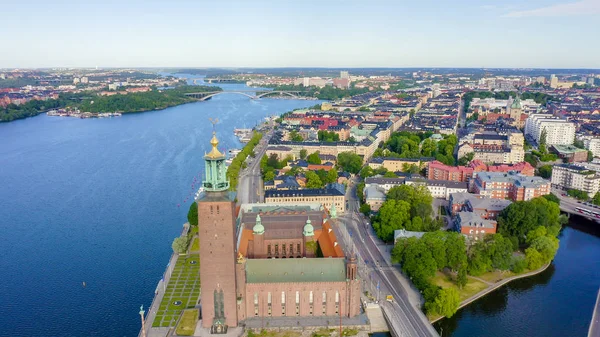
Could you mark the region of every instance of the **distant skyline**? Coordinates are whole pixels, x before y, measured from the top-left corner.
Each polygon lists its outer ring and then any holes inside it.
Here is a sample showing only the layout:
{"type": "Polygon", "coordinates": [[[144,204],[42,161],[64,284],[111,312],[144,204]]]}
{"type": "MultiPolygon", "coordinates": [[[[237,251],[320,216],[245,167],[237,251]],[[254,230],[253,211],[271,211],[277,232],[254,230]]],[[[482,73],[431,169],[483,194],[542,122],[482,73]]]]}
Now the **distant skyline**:
{"type": "Polygon", "coordinates": [[[0,43],[4,48],[0,56],[0,68],[85,67],[331,67],[339,68],[378,67],[559,68],[600,68],[600,45],[596,40],[600,34],[600,0],[560,1],[540,0],[516,1],[398,1],[223,1],[105,1],[98,3],[67,1],[52,3],[38,0],[3,3],[2,12],[0,43]]]}

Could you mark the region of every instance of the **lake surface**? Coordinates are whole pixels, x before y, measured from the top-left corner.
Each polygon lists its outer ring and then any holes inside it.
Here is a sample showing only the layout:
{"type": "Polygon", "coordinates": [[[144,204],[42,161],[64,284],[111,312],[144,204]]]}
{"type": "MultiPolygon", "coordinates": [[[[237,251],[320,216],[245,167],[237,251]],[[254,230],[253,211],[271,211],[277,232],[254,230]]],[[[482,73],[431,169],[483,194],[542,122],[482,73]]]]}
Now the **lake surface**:
{"type": "MultiPolygon", "coordinates": [[[[203,156],[210,148],[212,125],[207,118],[218,117],[220,121],[216,126],[222,151],[240,145],[233,133],[235,127],[252,127],[267,116],[278,115],[291,109],[315,105],[318,101],[269,99],[251,100],[241,95],[222,94],[208,101],[188,104],[157,111],[125,115],[116,118],[90,119],[39,116],[0,125],[0,269],[3,275],[0,285],[0,336],[137,336],[140,326],[138,310],[141,304],[148,307],[171,254],[171,242],[180,232],[197,185],[194,181],[204,167],[203,156]]],[[[245,85],[222,85],[228,88],[245,88],[245,85]]]]}
{"type": "Polygon", "coordinates": [[[600,283],[600,225],[574,216],[569,226],[564,228],[560,235],[560,247],[553,263],[547,270],[535,276],[514,281],[461,309],[451,318],[442,320],[434,325],[437,331],[446,336],[458,337],[477,336],[499,337],[520,336],[544,337],[552,336],[586,337],[600,283]]]}

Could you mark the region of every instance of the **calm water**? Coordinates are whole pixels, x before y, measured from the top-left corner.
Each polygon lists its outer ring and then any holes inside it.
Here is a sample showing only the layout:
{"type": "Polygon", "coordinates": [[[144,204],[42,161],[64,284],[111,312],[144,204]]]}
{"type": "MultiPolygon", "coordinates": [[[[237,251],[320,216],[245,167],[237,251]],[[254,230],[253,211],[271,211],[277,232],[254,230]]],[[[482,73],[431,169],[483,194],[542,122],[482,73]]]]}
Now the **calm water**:
{"type": "MultiPolygon", "coordinates": [[[[216,127],[223,149],[240,146],[232,132],[234,127],[251,127],[265,117],[302,107],[314,105],[315,101],[266,99],[254,101],[242,96],[230,94],[215,97],[209,101],[184,105],[160,111],[126,115],[111,119],[81,119],[40,116],[0,125],[0,268],[3,276],[0,285],[0,336],[136,336],[140,326],[138,311],[141,304],[149,307],[155,289],[171,254],[171,241],[180,231],[190,205],[193,181],[203,167],[203,156],[209,145],[212,128],[207,117],[217,117],[222,121],[216,127]]],[[[243,85],[226,86],[237,88],[243,85]]]]}
{"type": "Polygon", "coordinates": [[[459,337],[476,336],[503,337],[516,336],[587,336],[588,329],[600,282],[600,225],[580,220],[572,220],[571,227],[565,227],[560,236],[560,247],[553,264],[541,274],[528,278],[514,281],[464,308],[451,318],[440,321],[434,327],[445,336],[459,337]]]}

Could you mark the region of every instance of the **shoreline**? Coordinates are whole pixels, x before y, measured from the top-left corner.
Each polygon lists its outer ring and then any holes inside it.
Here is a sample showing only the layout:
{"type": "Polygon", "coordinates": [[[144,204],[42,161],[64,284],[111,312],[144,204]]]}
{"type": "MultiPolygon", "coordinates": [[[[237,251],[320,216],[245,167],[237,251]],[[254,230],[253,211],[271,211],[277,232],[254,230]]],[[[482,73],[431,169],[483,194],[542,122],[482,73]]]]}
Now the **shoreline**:
{"type": "MultiPolygon", "coordinates": [[[[546,270],[552,263],[552,261],[536,270],[532,271],[518,275],[512,276],[495,283],[492,285],[461,302],[457,310],[457,311],[492,292],[511,282],[511,281],[536,275],[546,270]]],[[[429,321],[432,324],[441,320],[447,316],[441,316],[429,321]]]]}
{"type": "MultiPolygon", "coordinates": [[[[199,100],[192,101],[181,103],[170,105],[169,106],[152,109],[141,110],[135,111],[115,111],[124,115],[127,114],[145,113],[143,112],[157,111],[164,110],[173,107],[187,104],[191,103],[202,102],[199,100]]],[[[33,118],[46,113],[56,109],[50,109],[48,110],[39,112],[33,115],[29,116],[25,116],[11,120],[0,120],[0,123],[8,123],[29,118],[33,118]]],[[[86,119],[86,118],[67,116],[49,116],[52,117],[64,117],[86,119]]],[[[90,118],[98,118],[94,116],[90,118]]],[[[92,114],[98,114],[97,112],[92,114]]]]}

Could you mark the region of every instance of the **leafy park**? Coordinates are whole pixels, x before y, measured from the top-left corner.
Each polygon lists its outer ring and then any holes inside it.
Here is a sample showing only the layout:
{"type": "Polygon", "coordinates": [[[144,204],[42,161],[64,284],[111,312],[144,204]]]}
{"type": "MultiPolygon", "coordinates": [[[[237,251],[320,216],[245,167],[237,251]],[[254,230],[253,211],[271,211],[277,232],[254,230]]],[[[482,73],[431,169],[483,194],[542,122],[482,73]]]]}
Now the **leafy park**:
{"type": "Polygon", "coordinates": [[[402,131],[393,133],[388,141],[383,144],[383,147],[377,148],[372,156],[377,157],[418,158],[425,157],[432,157],[441,162],[448,165],[455,165],[456,163],[454,156],[454,149],[458,142],[456,135],[444,135],[442,140],[435,140],[431,138],[432,132],[420,132],[416,133],[412,132],[402,131]]]}
{"type": "Polygon", "coordinates": [[[558,235],[566,219],[560,213],[558,204],[543,197],[539,197],[528,201],[515,202],[502,211],[498,218],[498,233],[485,236],[482,240],[466,241],[462,235],[456,232],[437,231],[426,233],[419,239],[413,237],[399,240],[392,252],[392,262],[400,264],[404,273],[409,276],[413,283],[421,292],[425,300],[424,309],[429,317],[443,316],[450,317],[456,312],[461,302],[487,287],[486,282],[496,282],[507,277],[539,269],[552,261],[559,246],[558,235]]]}
{"type": "Polygon", "coordinates": [[[404,229],[411,231],[434,231],[439,229],[442,225],[441,220],[434,219],[432,205],[433,199],[429,191],[426,187],[418,185],[400,185],[391,188],[387,194],[386,200],[380,208],[378,214],[374,216],[372,220],[373,226],[378,237],[384,241],[388,242],[393,240],[393,235],[395,230],[404,229]]]}

